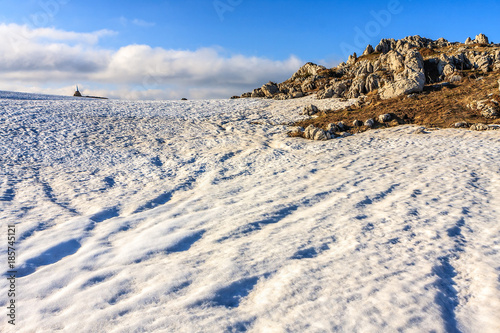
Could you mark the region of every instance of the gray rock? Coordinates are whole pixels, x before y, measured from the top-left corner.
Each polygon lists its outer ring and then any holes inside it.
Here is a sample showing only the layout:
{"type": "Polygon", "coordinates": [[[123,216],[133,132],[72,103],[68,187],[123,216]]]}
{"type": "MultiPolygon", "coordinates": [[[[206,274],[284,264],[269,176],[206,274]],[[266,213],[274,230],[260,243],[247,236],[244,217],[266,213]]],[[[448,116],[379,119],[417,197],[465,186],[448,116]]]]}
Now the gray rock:
{"type": "Polygon", "coordinates": [[[358,127],[363,126],[363,122],[359,120],[354,120],[352,124],[354,128],[355,127],[358,127]]]}
{"type": "Polygon", "coordinates": [[[381,123],[383,123],[391,121],[392,117],[390,114],[383,114],[378,116],[378,121],[381,123]]]}
{"type": "Polygon", "coordinates": [[[292,98],[300,98],[304,96],[303,92],[300,91],[292,93],[292,98]]]}
{"type": "Polygon", "coordinates": [[[312,105],[305,106],[302,114],[311,116],[319,112],[319,109],[315,106],[311,104],[312,105]]]}
{"type": "Polygon", "coordinates": [[[449,81],[450,83],[461,82],[463,78],[461,77],[463,76],[458,75],[454,75],[450,77],[449,81]]]}
{"type": "Polygon", "coordinates": [[[365,77],[363,74],[362,76],[356,77],[353,81],[351,86],[348,92],[346,97],[349,98],[356,98],[365,93],[366,92],[365,87],[365,77]]]}
{"type": "Polygon", "coordinates": [[[454,124],[454,127],[457,128],[468,128],[469,126],[470,125],[466,122],[462,121],[463,122],[458,122],[454,124]]]}
{"type": "Polygon", "coordinates": [[[335,124],[331,123],[327,125],[327,131],[331,133],[332,134],[340,131],[339,127],[335,124]]]}
{"type": "Polygon", "coordinates": [[[280,91],[276,83],[271,82],[267,82],[269,83],[263,85],[261,88],[262,91],[266,97],[273,97],[274,95],[279,93],[280,91]]]}
{"type": "Polygon", "coordinates": [[[373,119],[369,119],[365,121],[364,125],[371,128],[372,127],[374,126],[375,122],[373,119]]]}
{"type": "Polygon", "coordinates": [[[364,52],[363,51],[363,56],[369,55],[370,54],[374,52],[374,47],[373,49],[372,45],[369,44],[366,48],[364,52]]]}
{"type": "Polygon", "coordinates": [[[325,99],[332,98],[334,94],[334,92],[332,88],[327,88],[327,89],[319,91],[318,92],[316,96],[317,96],[317,99],[325,99]]]}
{"type": "Polygon", "coordinates": [[[473,44],[473,40],[469,37],[468,37],[465,42],[466,45],[473,44]]]}
{"type": "Polygon", "coordinates": [[[400,74],[396,75],[395,81],[387,84],[380,89],[380,95],[382,99],[387,99],[407,94],[422,92],[425,84],[424,64],[421,54],[412,48],[407,54],[405,58],[405,70],[400,74]]]}
{"type": "Polygon", "coordinates": [[[485,124],[479,123],[477,124],[473,124],[470,128],[470,130],[477,131],[484,131],[489,129],[489,126],[485,124]]]}
{"type": "Polygon", "coordinates": [[[475,38],[475,43],[482,44],[489,44],[489,42],[488,37],[481,33],[482,34],[477,35],[475,38]]]}
{"type": "Polygon", "coordinates": [[[491,101],[485,100],[487,101],[481,101],[477,102],[477,109],[481,111],[481,115],[486,118],[497,119],[500,115],[500,109],[498,105],[494,100],[489,100],[491,101]]]}
{"type": "Polygon", "coordinates": [[[326,70],[326,67],[314,64],[315,63],[308,62],[300,68],[297,72],[292,75],[291,80],[293,81],[299,78],[308,77],[308,76],[317,75],[322,71],[326,70]]]}
{"type": "Polygon", "coordinates": [[[338,134],[338,136],[344,138],[352,135],[351,133],[347,132],[342,132],[338,134]]]}
{"type": "Polygon", "coordinates": [[[489,71],[490,59],[488,56],[482,55],[478,55],[474,60],[473,66],[474,68],[486,73],[487,72],[489,71]]]}
{"type": "Polygon", "coordinates": [[[343,121],[339,121],[337,124],[337,128],[338,127],[340,131],[346,131],[348,128],[343,121]]]}
{"type": "Polygon", "coordinates": [[[305,139],[324,141],[329,139],[329,137],[325,131],[312,125],[310,125],[305,129],[304,134],[305,139]]]}
{"type": "Polygon", "coordinates": [[[254,89],[251,95],[252,98],[258,98],[265,97],[265,95],[259,87],[258,89],[254,89]]]}
{"type": "Polygon", "coordinates": [[[369,92],[370,92],[379,88],[380,86],[380,77],[376,74],[371,74],[366,78],[365,87],[366,91],[369,92]]]}

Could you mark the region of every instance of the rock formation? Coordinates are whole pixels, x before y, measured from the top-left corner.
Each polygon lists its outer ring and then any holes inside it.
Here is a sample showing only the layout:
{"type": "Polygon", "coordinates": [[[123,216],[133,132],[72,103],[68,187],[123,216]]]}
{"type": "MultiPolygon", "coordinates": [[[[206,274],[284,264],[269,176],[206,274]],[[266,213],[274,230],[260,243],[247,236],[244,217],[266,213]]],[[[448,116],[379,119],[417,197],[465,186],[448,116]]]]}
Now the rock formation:
{"type": "Polygon", "coordinates": [[[416,36],[410,36],[400,40],[388,39],[383,39],[374,47],[368,44],[362,56],[358,57],[355,53],[344,63],[330,69],[310,62],[301,67],[291,78],[281,83],[270,82],[255,90],[250,93],[245,93],[240,97],[252,97],[282,99],[298,98],[315,93],[318,99],[337,98],[355,98],[371,93],[377,93],[383,100],[407,94],[420,93],[426,84],[435,84],[443,81],[454,82],[463,80],[457,71],[472,70],[480,72],[500,71],[500,45],[490,43],[488,37],[483,34],[478,34],[474,40],[468,38],[465,44],[456,42],[452,43],[443,38],[433,40],[416,36]]]}

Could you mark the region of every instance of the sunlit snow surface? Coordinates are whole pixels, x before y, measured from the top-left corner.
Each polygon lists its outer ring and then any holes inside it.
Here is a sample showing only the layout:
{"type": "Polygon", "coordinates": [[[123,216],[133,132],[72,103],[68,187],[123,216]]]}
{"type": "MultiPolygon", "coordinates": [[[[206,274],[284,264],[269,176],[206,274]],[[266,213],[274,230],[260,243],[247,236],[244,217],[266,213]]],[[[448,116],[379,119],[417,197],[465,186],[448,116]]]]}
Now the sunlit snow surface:
{"type": "Polygon", "coordinates": [[[413,126],[371,131],[351,137],[320,142],[285,137],[287,123],[299,117],[301,106],[312,102],[322,108],[341,106],[340,101],[303,99],[288,101],[237,100],[138,102],[47,97],[0,92],[0,201],[2,232],[5,236],[8,222],[17,225],[17,316],[15,329],[7,324],[6,236],[0,246],[3,275],[0,285],[2,314],[0,332],[437,332],[500,332],[500,131],[439,130],[415,135],[413,126]]]}

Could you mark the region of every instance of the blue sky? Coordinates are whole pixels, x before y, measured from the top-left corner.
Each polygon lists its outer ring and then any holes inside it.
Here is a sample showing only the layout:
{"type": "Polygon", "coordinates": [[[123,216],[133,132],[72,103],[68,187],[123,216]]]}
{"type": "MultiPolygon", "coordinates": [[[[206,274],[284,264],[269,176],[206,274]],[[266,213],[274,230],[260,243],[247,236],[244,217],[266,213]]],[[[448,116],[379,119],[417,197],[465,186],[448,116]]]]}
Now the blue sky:
{"type": "Polygon", "coordinates": [[[443,37],[451,41],[462,41],[483,32],[494,42],[500,42],[500,3],[496,1],[425,1],[403,0],[365,1],[252,1],[248,0],[122,1],[30,0],[26,1],[0,0],[0,33],[4,33],[2,51],[12,55],[1,63],[0,71],[5,74],[0,89],[63,93],[78,82],[88,93],[129,98],[219,98],[241,93],[261,85],[269,80],[281,81],[288,77],[302,64],[308,61],[333,66],[344,60],[350,52],[362,52],[368,42],[376,46],[381,38],[402,38],[409,35],[418,35],[434,39],[443,37]]]}

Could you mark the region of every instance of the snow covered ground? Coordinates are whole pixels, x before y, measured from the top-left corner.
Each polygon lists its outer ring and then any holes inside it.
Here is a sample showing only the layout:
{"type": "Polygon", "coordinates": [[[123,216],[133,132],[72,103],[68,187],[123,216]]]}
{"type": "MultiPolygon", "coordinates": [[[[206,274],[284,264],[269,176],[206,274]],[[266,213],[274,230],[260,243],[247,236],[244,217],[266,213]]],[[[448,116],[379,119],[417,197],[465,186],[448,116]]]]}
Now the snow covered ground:
{"type": "MultiPolygon", "coordinates": [[[[16,223],[17,235],[16,327],[7,324],[6,236],[0,244],[3,278],[0,283],[0,304],[4,311],[0,325],[1,332],[447,332],[500,332],[500,131],[438,130],[416,135],[412,126],[370,131],[351,137],[320,142],[285,137],[287,123],[298,118],[302,106],[312,101],[308,98],[288,101],[234,100],[138,102],[47,97],[0,92],[0,217],[4,236],[8,223],[16,223]]],[[[318,107],[338,107],[343,103],[336,100],[314,101],[318,107]]]]}

